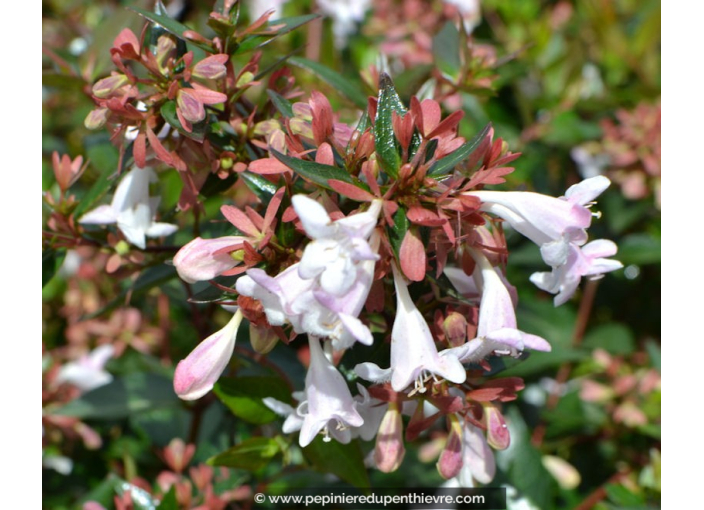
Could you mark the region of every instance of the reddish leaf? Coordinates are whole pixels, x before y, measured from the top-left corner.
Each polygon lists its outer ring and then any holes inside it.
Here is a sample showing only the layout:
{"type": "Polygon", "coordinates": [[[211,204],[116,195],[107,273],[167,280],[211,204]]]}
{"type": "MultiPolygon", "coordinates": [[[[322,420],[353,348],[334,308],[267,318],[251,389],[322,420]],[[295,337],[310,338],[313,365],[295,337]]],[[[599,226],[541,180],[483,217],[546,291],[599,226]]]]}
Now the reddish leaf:
{"type": "Polygon", "coordinates": [[[260,233],[247,215],[234,206],[224,205],[221,208],[221,213],[238,229],[248,235],[256,238],[260,233]]]}
{"type": "Polygon", "coordinates": [[[268,175],[279,174],[292,171],[288,167],[275,158],[265,158],[253,161],[248,165],[248,170],[254,173],[262,175],[268,175]]]}
{"type": "Polygon", "coordinates": [[[144,168],[146,165],[146,135],[144,132],[140,132],[134,142],[133,151],[133,155],[136,165],[140,168],[144,168]]]}
{"type": "Polygon", "coordinates": [[[414,229],[409,229],[405,235],[399,252],[401,267],[406,277],[412,281],[421,281],[425,278],[426,264],[426,254],[424,246],[414,229]]]}
{"type": "Polygon", "coordinates": [[[347,197],[359,202],[371,202],[375,197],[370,193],[352,184],[333,179],[329,179],[328,184],[333,190],[347,197]]]}

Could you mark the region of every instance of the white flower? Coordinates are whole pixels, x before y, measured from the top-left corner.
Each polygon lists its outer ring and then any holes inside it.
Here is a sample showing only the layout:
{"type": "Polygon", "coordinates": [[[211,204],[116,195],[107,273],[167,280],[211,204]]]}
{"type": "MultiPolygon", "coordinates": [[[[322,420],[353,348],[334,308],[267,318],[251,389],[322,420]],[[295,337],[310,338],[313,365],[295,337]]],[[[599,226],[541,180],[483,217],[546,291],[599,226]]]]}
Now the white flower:
{"type": "Polygon", "coordinates": [[[369,346],[373,340],[370,330],[358,318],[371,288],[380,239],[373,234],[382,203],[376,200],[368,210],[333,222],[320,204],[302,195],[293,196],[293,204],[306,232],[312,240],[306,247],[300,261],[273,278],[260,269],[251,269],[236,281],[237,293],[257,299],[262,303],[268,322],[275,327],[289,322],[296,332],[331,338],[335,349],[342,349],[350,346],[357,340],[369,346]]]}
{"type": "Polygon", "coordinates": [[[399,392],[404,390],[415,380],[415,387],[412,392],[424,392],[427,379],[429,375],[442,377],[452,382],[460,384],[466,380],[466,371],[455,355],[449,351],[438,353],[432,334],[424,318],[412,301],[405,281],[399,270],[393,265],[394,282],[397,300],[397,309],[391,336],[391,357],[389,369],[382,369],[370,362],[360,364],[355,367],[355,372],[364,379],[375,382],[390,380],[393,390],[399,392]]]}
{"type": "Polygon", "coordinates": [[[88,354],[84,355],[77,360],[67,363],[60,368],[56,381],[58,383],[68,383],[74,385],[83,392],[89,391],[109,383],[113,379],[112,375],[103,369],[108,360],[114,355],[114,347],[111,345],[101,345],[88,354]]]}
{"type": "Polygon", "coordinates": [[[357,409],[356,403],[351,394],[343,377],[326,356],[321,346],[318,338],[309,335],[310,355],[310,363],[305,383],[305,392],[306,400],[300,404],[297,410],[298,414],[303,417],[299,439],[300,446],[304,447],[311,443],[317,434],[322,431],[324,435],[324,440],[329,441],[331,436],[342,443],[348,443],[351,439],[350,427],[359,427],[363,425],[364,420],[357,409]]]}
{"type": "Polygon", "coordinates": [[[322,12],[333,19],[333,31],[336,47],[341,48],[346,46],[348,36],[355,32],[357,23],[363,21],[366,12],[369,8],[371,4],[371,0],[318,0],[317,2],[319,7],[322,12]]]}
{"type": "Polygon", "coordinates": [[[116,190],[110,205],[103,205],[96,208],[82,216],[78,222],[88,224],[108,224],[117,223],[117,226],[129,242],[142,249],[146,247],[146,237],[157,237],[169,235],[177,230],[176,226],[171,224],[154,222],[156,211],[160,198],[149,196],[149,184],[156,181],[156,175],[150,167],[141,169],[135,166],[122,179],[116,190]]]}

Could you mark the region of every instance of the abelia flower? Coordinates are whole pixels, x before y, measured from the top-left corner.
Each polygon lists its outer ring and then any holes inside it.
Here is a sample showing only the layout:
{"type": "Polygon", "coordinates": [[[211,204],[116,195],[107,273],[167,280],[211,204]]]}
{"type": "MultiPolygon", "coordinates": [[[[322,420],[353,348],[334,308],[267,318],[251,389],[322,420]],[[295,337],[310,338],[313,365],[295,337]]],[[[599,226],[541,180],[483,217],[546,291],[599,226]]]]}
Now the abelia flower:
{"type": "MultiPolygon", "coordinates": [[[[460,346],[449,350],[463,362],[477,362],[493,352],[515,355],[526,348],[543,351],[550,351],[551,347],[546,340],[538,336],[525,333],[517,329],[517,322],[515,312],[515,306],[509,291],[499,273],[482,252],[473,248],[468,248],[476,263],[474,276],[476,288],[481,289],[481,300],[476,338],[460,346]]],[[[452,272],[454,281],[460,279],[460,272],[452,272]]],[[[459,287],[471,287],[467,283],[459,287]]],[[[469,275],[463,275],[469,280],[469,275]]]]}
{"type": "Polygon", "coordinates": [[[249,269],[246,275],[238,279],[236,285],[238,293],[257,299],[262,303],[268,322],[275,327],[289,322],[296,332],[331,338],[336,350],[351,346],[355,340],[370,345],[373,340],[371,332],[358,318],[371,288],[379,243],[378,236],[372,236],[371,244],[367,240],[374,230],[381,207],[380,201],[374,201],[368,211],[350,216],[333,222],[322,206],[313,200],[301,195],[293,196],[293,204],[306,232],[314,240],[307,245],[300,262],[291,266],[275,277],[268,276],[262,269],[249,269]]]}
{"type": "Polygon", "coordinates": [[[78,359],[65,364],[60,369],[56,381],[58,383],[68,383],[73,385],[83,392],[87,392],[111,382],[113,378],[111,374],[104,370],[104,366],[114,353],[114,347],[111,345],[102,345],[97,347],[88,354],[83,355],[78,359]]]}
{"type": "Polygon", "coordinates": [[[299,439],[300,446],[304,447],[311,443],[318,433],[323,432],[325,441],[330,441],[330,435],[342,443],[349,443],[351,436],[350,427],[360,427],[365,422],[356,407],[354,400],[343,377],[326,356],[317,337],[309,335],[310,355],[310,365],[306,376],[305,387],[306,400],[299,405],[298,411],[303,418],[299,439]]]}
{"type": "Polygon", "coordinates": [[[238,265],[240,261],[233,258],[230,254],[230,249],[242,244],[247,238],[240,236],[227,236],[219,238],[209,239],[195,238],[180,249],[174,257],[173,262],[181,279],[189,283],[211,280],[216,277],[238,265]]]}
{"type": "Polygon", "coordinates": [[[398,392],[404,391],[413,381],[415,386],[411,393],[425,392],[425,384],[428,378],[438,376],[458,384],[463,383],[466,378],[465,369],[451,350],[438,353],[433,337],[427,323],[412,301],[404,278],[396,267],[392,264],[397,302],[397,310],[391,335],[391,353],[390,368],[382,369],[375,364],[368,362],[357,365],[354,371],[362,378],[375,382],[391,381],[392,388],[398,392]]]}
{"type": "Polygon", "coordinates": [[[172,234],[177,230],[177,226],[171,224],[154,222],[156,211],[160,198],[149,196],[149,182],[156,182],[156,176],[153,170],[147,167],[141,168],[135,166],[122,179],[116,190],[110,205],[102,205],[83,215],[78,222],[85,224],[108,224],[117,223],[118,229],[122,232],[129,242],[142,249],[146,247],[146,237],[158,237],[172,234]]]}
{"type": "Polygon", "coordinates": [[[348,38],[356,29],[357,23],[363,21],[366,12],[371,4],[371,0],[318,0],[318,5],[321,11],[333,19],[333,31],[336,47],[341,48],[345,46],[348,38]]]}
{"type": "Polygon", "coordinates": [[[597,278],[605,273],[622,268],[623,264],[618,261],[606,258],[617,254],[617,247],[615,243],[609,240],[594,240],[581,247],[570,244],[566,262],[559,267],[553,268],[552,272],[541,272],[531,275],[530,280],[539,288],[556,295],[554,299],[555,307],[565,303],[575,292],[583,276],[597,278]]]}
{"type": "Polygon", "coordinates": [[[587,239],[586,228],[590,227],[592,214],[586,206],[609,186],[610,182],[605,176],[596,176],[569,187],[564,197],[558,198],[531,192],[476,191],[464,193],[481,199],[481,210],[498,216],[506,221],[516,230],[540,246],[542,257],[547,264],[553,267],[557,267],[565,263],[570,244],[583,245],[587,239]]]}
{"type": "Polygon", "coordinates": [[[174,389],[179,398],[186,400],[194,400],[201,397],[211,390],[215,383],[227,366],[234,350],[237,332],[243,317],[242,312],[238,309],[226,326],[204,340],[183,360],[179,362],[176,368],[174,378],[174,389]]]}

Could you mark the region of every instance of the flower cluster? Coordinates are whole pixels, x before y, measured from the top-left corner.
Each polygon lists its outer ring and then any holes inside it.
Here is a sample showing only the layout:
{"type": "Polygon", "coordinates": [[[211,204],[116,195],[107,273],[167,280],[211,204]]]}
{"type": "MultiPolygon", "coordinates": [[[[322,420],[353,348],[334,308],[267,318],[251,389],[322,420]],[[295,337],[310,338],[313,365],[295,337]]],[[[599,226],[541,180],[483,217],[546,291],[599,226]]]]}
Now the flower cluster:
{"type": "Polygon", "coordinates": [[[530,279],[540,288],[555,295],[555,306],[566,302],[575,292],[582,276],[593,278],[622,266],[608,257],[617,253],[615,244],[604,239],[587,242],[593,201],[610,183],[604,176],[588,179],[569,188],[563,197],[555,198],[537,193],[490,190],[483,187],[502,183],[515,157],[488,126],[470,142],[457,135],[461,112],[442,119],[439,102],[412,97],[409,110],[402,105],[388,75],[379,76],[379,96],[371,100],[362,122],[354,130],[334,120],[329,101],[315,92],[308,103],[291,104],[291,115],[278,124],[279,135],[268,139],[269,156],[250,163],[249,171],[275,184],[262,217],[253,207],[224,206],[221,212],[237,229],[238,235],[209,239],[197,238],[182,248],[172,260],[185,282],[211,280],[222,275],[236,277],[233,287],[224,287],[226,300],[239,305],[228,325],[205,340],[177,366],[173,388],[182,399],[198,399],[208,392],[227,368],[242,321],[247,319],[254,348],[267,353],[279,339],[289,344],[300,335],[307,337],[309,360],[304,386],[287,401],[267,396],[263,404],[286,419],[282,431],[297,434],[300,447],[307,447],[320,434],[324,441],[376,440],[369,463],[386,472],[399,467],[405,453],[402,415],[410,416],[404,440],[413,440],[444,416],[448,434],[437,465],[440,474],[466,484],[490,482],[495,471],[491,448],[505,449],[511,440],[499,404],[512,399],[524,385],[519,378],[487,379],[488,362],[495,356],[519,357],[525,350],[550,351],[548,339],[520,330],[516,318],[517,294],[504,275],[508,254],[501,225],[505,223],[538,245],[549,271],[536,273],[530,279]],[[347,351],[354,351],[357,342],[389,353],[343,368],[347,351]],[[269,331],[265,348],[256,348],[263,331],[269,331]],[[356,396],[349,388],[347,378],[356,379],[356,396]]]}

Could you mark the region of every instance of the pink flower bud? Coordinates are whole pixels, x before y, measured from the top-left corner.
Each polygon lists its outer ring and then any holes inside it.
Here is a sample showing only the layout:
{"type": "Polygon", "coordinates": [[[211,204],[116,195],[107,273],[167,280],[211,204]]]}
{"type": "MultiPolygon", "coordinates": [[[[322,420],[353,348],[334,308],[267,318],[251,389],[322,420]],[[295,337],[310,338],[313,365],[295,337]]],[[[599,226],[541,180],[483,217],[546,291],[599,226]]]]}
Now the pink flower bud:
{"type": "Polygon", "coordinates": [[[226,69],[225,65],[229,58],[229,56],[225,54],[215,54],[217,55],[212,55],[197,63],[194,67],[192,73],[195,76],[207,79],[218,79],[224,77],[226,74],[226,69]]]}
{"type": "Polygon", "coordinates": [[[443,478],[448,479],[456,477],[459,473],[463,466],[462,447],[462,427],[458,418],[454,415],[448,415],[450,426],[449,434],[447,441],[438,461],[437,466],[438,471],[443,478]]]}
{"type": "Polygon", "coordinates": [[[171,470],[177,473],[181,473],[190,461],[194,454],[196,448],[194,444],[186,444],[181,438],[173,438],[163,452],[164,459],[171,470]]]}
{"type": "Polygon", "coordinates": [[[467,334],[467,321],[464,316],[456,312],[450,312],[442,323],[443,331],[448,341],[453,348],[464,344],[467,334]]]}
{"type": "Polygon", "coordinates": [[[87,129],[94,130],[101,128],[106,122],[108,113],[108,108],[96,108],[89,113],[84,121],[84,125],[87,129]]]}
{"type": "Polygon", "coordinates": [[[203,102],[199,98],[197,94],[191,89],[180,89],[177,96],[177,104],[180,111],[184,118],[188,121],[194,123],[201,122],[205,117],[205,111],[203,102]]]}
{"type": "Polygon", "coordinates": [[[203,239],[199,237],[193,240],[181,248],[173,259],[173,263],[179,275],[185,282],[192,283],[210,280],[236,266],[239,262],[232,258],[227,251],[227,247],[237,248],[246,238],[238,236],[227,236],[213,239],[203,239]]]}
{"type": "Polygon", "coordinates": [[[485,417],[487,429],[487,440],[490,446],[498,450],[506,449],[510,444],[510,433],[503,416],[499,410],[491,404],[488,404],[484,406],[485,417]]]}
{"type": "Polygon", "coordinates": [[[98,98],[104,99],[109,97],[119,89],[119,88],[128,83],[128,78],[122,74],[116,73],[108,77],[102,79],[95,83],[92,89],[93,95],[98,98]]]}
{"type": "Polygon", "coordinates": [[[255,351],[261,354],[266,354],[272,350],[278,342],[279,338],[277,334],[269,327],[258,327],[251,323],[250,324],[250,343],[255,351]]]}
{"type": "Polygon", "coordinates": [[[387,411],[382,420],[377,434],[374,455],[374,461],[378,469],[382,471],[388,473],[395,471],[400,465],[405,455],[405,448],[402,435],[403,431],[403,426],[401,414],[397,403],[391,402],[387,411]]]}

